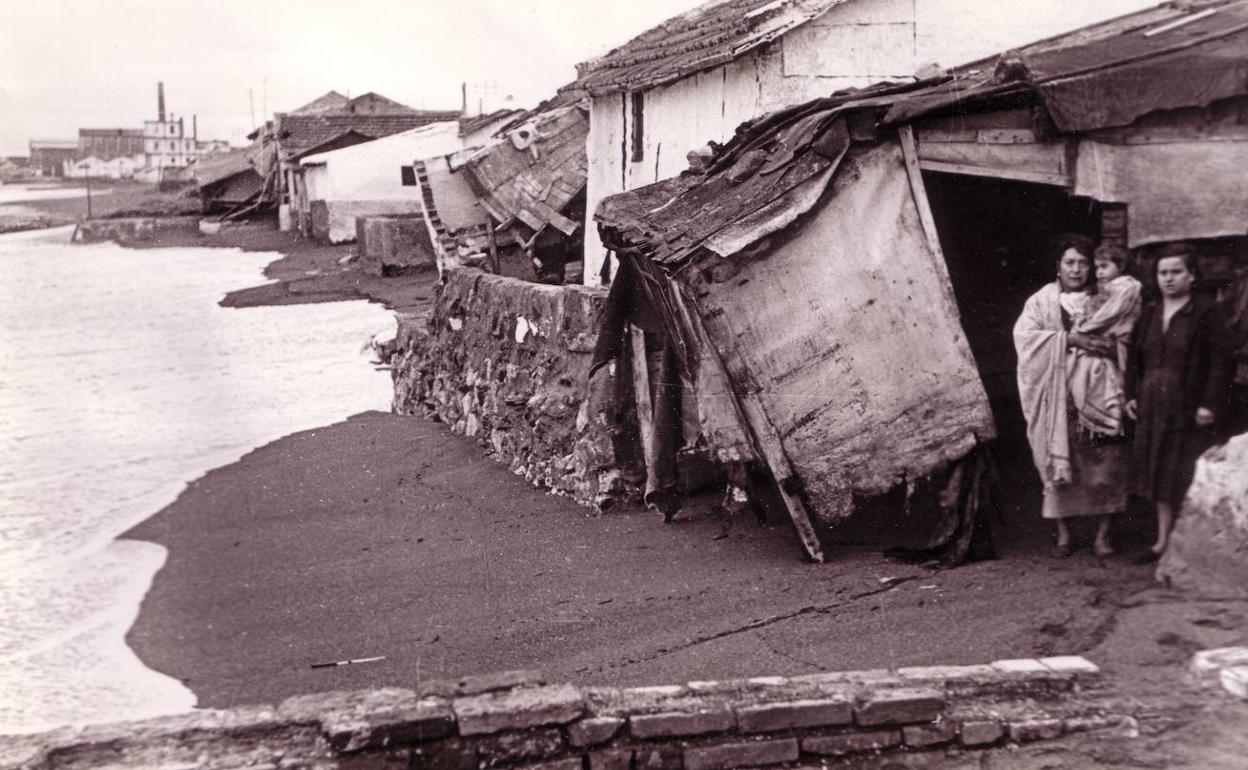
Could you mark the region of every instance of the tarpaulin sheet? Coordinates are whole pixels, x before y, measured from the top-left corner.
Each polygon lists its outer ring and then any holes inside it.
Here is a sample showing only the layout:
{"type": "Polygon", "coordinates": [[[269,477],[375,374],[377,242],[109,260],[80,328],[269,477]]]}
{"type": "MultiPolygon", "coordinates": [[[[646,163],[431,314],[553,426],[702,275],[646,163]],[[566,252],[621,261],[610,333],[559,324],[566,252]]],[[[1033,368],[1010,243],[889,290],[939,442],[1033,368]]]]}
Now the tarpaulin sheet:
{"type": "Polygon", "coordinates": [[[1130,246],[1166,241],[1248,234],[1248,147],[1248,139],[1236,141],[1201,141],[1146,144],[1111,144],[1085,140],[1080,143],[1074,194],[1128,205],[1130,246]]]}
{"type": "Polygon", "coordinates": [[[828,522],[852,511],[852,492],[881,493],[903,480],[927,476],[996,434],[989,404],[956,311],[946,270],[924,235],[899,146],[894,141],[846,158],[824,198],[784,241],[765,254],[746,261],[738,274],[725,282],[708,284],[698,307],[717,348],[741,363],[727,369],[749,373],[737,386],[756,393],[770,419],[818,517],[828,522]]]}

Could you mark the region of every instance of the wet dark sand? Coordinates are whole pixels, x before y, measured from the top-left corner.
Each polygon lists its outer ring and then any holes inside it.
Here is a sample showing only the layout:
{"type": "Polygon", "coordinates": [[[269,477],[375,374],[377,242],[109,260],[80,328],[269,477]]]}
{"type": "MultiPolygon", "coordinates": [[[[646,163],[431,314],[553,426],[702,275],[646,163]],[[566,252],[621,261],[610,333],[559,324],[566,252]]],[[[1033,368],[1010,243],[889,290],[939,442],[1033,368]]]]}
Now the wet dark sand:
{"type": "MultiPolygon", "coordinates": [[[[1234,705],[1212,721],[1182,672],[1193,649],[1244,642],[1248,605],[1198,601],[1157,588],[1149,568],[1096,560],[1085,551],[1063,561],[1048,556],[1047,529],[1029,514],[1029,500],[1006,500],[1009,515],[998,536],[1002,558],[942,572],[895,564],[865,547],[833,547],[827,565],[803,563],[795,537],[783,520],[761,528],[752,519],[726,522],[709,513],[709,500],[699,501],[670,526],[637,507],[598,514],[536,489],[488,458],[478,444],[427,420],[373,412],[278,440],[190,484],[176,502],[126,535],[164,544],[170,553],[127,639],[147,665],[184,680],[206,708],[274,701],[288,695],[325,690],[414,685],[423,680],[526,667],[584,684],[650,684],[845,669],[982,662],[1012,657],[1083,653],[1104,668],[1122,693],[1168,698],[1194,716],[1139,750],[1164,764],[1172,756],[1196,756],[1248,710],[1234,705]],[[379,656],[383,661],[315,669],[314,664],[379,656]]],[[[229,295],[223,304],[241,305],[369,297],[417,313],[433,298],[428,275],[381,280],[337,263],[351,248],[315,246],[272,231],[197,238],[199,244],[287,251],[266,273],[280,283],[229,295]]],[[[1079,766],[1100,766],[1094,752],[1073,759],[1079,766]]]]}

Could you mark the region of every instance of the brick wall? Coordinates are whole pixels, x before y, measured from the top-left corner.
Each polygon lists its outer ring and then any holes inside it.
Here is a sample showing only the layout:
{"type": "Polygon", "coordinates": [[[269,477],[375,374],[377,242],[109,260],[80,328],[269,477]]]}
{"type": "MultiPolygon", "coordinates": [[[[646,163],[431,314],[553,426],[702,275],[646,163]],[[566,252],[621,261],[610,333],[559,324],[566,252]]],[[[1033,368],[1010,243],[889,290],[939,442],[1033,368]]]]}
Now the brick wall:
{"type": "Polygon", "coordinates": [[[72,729],[0,742],[0,766],[36,769],[117,767],[220,767],[415,768],[419,770],[481,770],[503,766],[536,770],[725,770],[729,768],[821,763],[880,755],[937,751],[941,756],[1100,730],[1119,737],[1135,737],[1140,727],[1130,708],[1098,690],[1099,670],[1081,657],[1001,661],[985,665],[846,672],[635,688],[580,688],[567,684],[548,684],[535,672],[515,672],[361,692],[333,692],[293,697],[279,704],[196,713],[135,723],[72,729]]]}

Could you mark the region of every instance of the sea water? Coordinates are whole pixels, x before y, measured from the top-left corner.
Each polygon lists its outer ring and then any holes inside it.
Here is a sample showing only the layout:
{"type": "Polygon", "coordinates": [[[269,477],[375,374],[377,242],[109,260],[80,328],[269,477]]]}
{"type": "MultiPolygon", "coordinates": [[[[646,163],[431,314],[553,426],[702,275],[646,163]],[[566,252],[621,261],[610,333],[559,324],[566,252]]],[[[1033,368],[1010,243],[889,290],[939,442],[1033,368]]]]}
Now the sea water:
{"type": "Polygon", "coordinates": [[[131,250],[112,244],[70,245],[72,227],[0,236],[0,619],[0,734],[38,731],[60,725],[141,718],[193,708],[196,697],[179,680],[145,667],[123,640],[167,552],[161,545],[115,538],[174,500],[189,481],[283,435],[332,423],[364,410],[387,408],[391,393],[388,374],[371,366],[363,346],[373,335],[393,334],[394,318],[381,307],[360,301],[245,309],[219,308],[223,293],[264,282],[260,270],[279,255],[226,249],[186,248],[131,250]]]}

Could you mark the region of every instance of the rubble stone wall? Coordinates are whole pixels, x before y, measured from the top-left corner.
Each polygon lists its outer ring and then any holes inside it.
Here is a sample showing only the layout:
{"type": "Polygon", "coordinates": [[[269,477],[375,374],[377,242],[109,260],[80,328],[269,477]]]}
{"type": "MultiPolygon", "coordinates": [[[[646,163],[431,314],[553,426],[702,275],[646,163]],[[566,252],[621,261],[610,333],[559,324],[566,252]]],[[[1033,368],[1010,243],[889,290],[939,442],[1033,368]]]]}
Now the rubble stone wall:
{"type": "MultiPolygon", "coordinates": [[[[482,443],[493,457],[537,486],[601,509],[638,493],[635,483],[626,479],[628,463],[616,454],[616,439],[598,400],[589,398],[587,384],[598,318],[607,294],[603,290],[573,285],[543,285],[469,268],[449,268],[430,318],[401,318],[392,362],[395,388],[393,406],[395,413],[429,416],[482,443]]],[[[595,376],[596,387],[615,388],[614,365],[595,376]]]]}
{"type": "Polygon", "coordinates": [[[1225,445],[1210,449],[1198,461],[1194,480],[1185,499],[1177,522],[1158,568],[1158,576],[1179,587],[1196,591],[1202,595],[1248,598],[1248,434],[1231,438],[1225,445]]]}
{"type": "Polygon", "coordinates": [[[0,742],[0,767],[40,770],[145,767],[247,768],[414,768],[418,770],[474,770],[501,767],[537,770],[707,770],[863,759],[877,755],[936,751],[942,756],[1101,730],[1117,737],[1135,737],[1140,725],[1130,703],[1118,703],[1097,690],[1098,668],[1080,657],[1000,661],[985,665],[846,672],[637,688],[579,688],[569,684],[549,684],[536,672],[515,672],[361,692],[332,692],[292,697],[279,704],[199,712],[141,722],[70,729],[0,742]]]}
{"type": "Polygon", "coordinates": [[[124,243],[147,241],[154,239],[163,233],[174,232],[198,232],[199,216],[174,217],[109,218],[87,220],[78,226],[73,239],[78,242],[91,243],[109,241],[124,243]]]}

